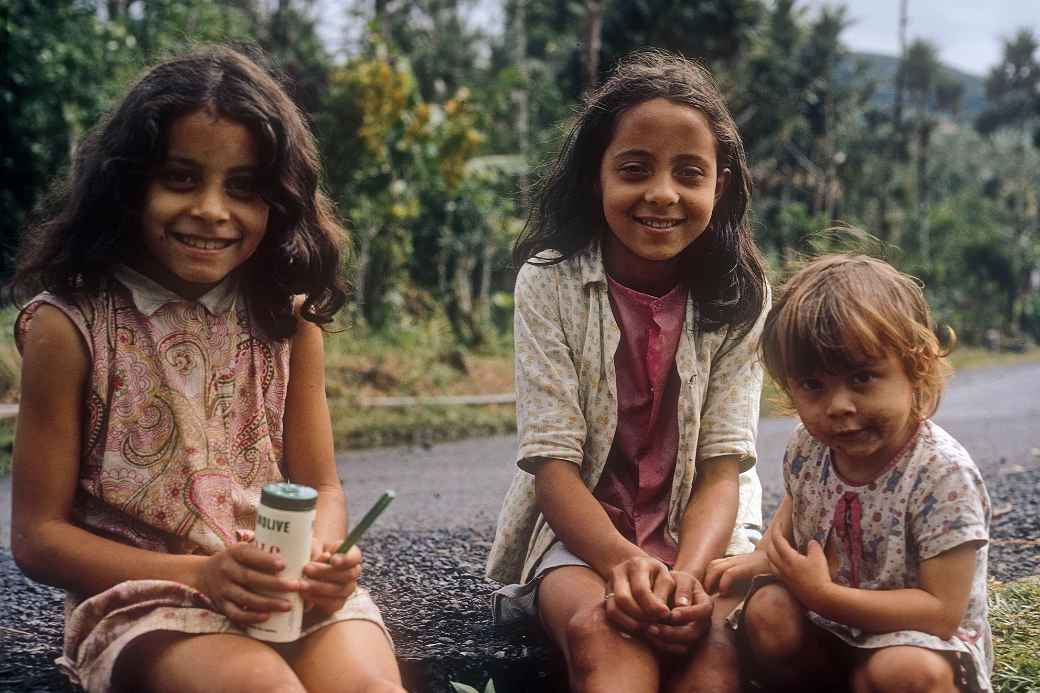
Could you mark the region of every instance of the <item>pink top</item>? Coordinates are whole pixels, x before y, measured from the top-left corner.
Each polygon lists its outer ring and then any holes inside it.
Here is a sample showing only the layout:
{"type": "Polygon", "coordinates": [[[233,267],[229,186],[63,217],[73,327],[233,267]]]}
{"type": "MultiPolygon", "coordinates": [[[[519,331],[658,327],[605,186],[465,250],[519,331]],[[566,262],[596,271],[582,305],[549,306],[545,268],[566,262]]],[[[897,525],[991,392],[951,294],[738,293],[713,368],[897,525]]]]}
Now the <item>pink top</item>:
{"type": "Polygon", "coordinates": [[[687,287],[681,283],[662,297],[654,297],[623,286],[608,276],[610,304],[622,336],[614,356],[618,398],[618,424],[604,471],[594,492],[619,532],[653,556],[670,565],[676,560],[677,547],[666,531],[670,495],[678,448],[678,400],[680,385],[675,356],[684,322],[687,287]]]}

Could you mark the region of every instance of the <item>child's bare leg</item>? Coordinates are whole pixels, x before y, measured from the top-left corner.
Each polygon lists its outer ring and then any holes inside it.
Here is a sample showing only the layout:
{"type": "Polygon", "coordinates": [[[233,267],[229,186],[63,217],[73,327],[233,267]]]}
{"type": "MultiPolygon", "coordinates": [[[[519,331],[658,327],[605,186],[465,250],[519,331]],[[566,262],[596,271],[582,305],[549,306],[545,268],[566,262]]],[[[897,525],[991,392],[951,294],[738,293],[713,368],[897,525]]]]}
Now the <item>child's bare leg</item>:
{"type": "Polygon", "coordinates": [[[670,693],[737,693],[740,689],[740,670],[735,635],[725,622],[726,617],[740,601],[741,596],[725,597],[719,596],[714,599],[711,628],[696,645],[689,661],[668,684],[666,690],[670,693]]]}
{"type": "Polygon", "coordinates": [[[226,633],[194,635],[167,631],[160,631],[143,636],[130,644],[117,661],[114,682],[118,690],[157,693],[205,693],[215,691],[226,693],[254,693],[259,690],[283,693],[305,693],[306,689],[284,659],[270,645],[243,635],[226,633]]]}
{"type": "Polygon", "coordinates": [[[571,690],[580,693],[624,691],[628,693],[657,693],[659,684],[659,671],[656,655],[645,642],[635,638],[625,638],[607,619],[604,603],[604,581],[591,569],[578,566],[564,566],[551,571],[543,577],[538,589],[538,605],[540,618],[553,639],[563,650],[568,668],[571,690]]]}
{"type": "Polygon", "coordinates": [[[851,679],[854,693],[954,693],[958,690],[951,661],[939,653],[924,648],[909,646],[893,646],[874,651],[855,667],[851,679]]]}
{"type": "Polygon", "coordinates": [[[399,671],[389,642],[380,628],[373,622],[361,620],[349,620],[335,623],[318,630],[283,650],[286,660],[308,690],[335,693],[403,693],[399,671]]]}
{"type": "Polygon", "coordinates": [[[753,594],[744,607],[744,631],[752,661],[744,663],[745,669],[752,678],[778,685],[792,685],[808,681],[834,680],[842,675],[834,666],[835,647],[828,648],[825,640],[831,636],[812,625],[808,619],[804,608],[782,584],[774,583],[762,587],[753,594]]]}

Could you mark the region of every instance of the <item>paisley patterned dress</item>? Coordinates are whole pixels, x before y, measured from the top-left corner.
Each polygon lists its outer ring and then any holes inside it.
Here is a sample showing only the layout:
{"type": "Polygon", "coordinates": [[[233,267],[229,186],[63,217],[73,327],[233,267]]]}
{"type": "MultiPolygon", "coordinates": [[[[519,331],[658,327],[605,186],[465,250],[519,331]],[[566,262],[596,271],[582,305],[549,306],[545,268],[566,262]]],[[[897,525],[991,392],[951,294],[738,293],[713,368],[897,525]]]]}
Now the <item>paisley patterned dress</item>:
{"type": "MultiPolygon", "coordinates": [[[[195,302],[186,301],[130,268],[119,267],[97,293],[66,300],[47,293],[39,294],[20,313],[14,330],[20,350],[32,318],[43,304],[58,308],[75,325],[88,349],[92,362],[84,408],[81,463],[72,521],[94,533],[141,549],[178,554],[212,554],[237,541],[237,532],[253,528],[262,486],[283,479],[283,421],[292,340],[269,340],[261,335],[231,277],[195,302]]],[[[120,652],[134,639],[155,629],[191,633],[244,632],[214,609],[205,595],[180,583],[161,580],[128,581],[94,596],[67,594],[64,654],[57,662],[73,682],[91,691],[109,690],[112,671],[120,652]]],[[[365,619],[384,627],[378,610],[367,593],[359,588],[337,614],[304,622],[305,634],[335,621],[365,619]]]]}

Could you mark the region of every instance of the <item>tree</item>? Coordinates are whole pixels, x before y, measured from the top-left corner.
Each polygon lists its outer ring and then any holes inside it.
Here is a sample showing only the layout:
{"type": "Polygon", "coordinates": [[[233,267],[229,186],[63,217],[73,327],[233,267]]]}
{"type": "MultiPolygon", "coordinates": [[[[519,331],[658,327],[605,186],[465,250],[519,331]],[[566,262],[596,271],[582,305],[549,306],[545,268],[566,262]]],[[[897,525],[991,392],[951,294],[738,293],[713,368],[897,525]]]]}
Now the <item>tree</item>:
{"type": "Polygon", "coordinates": [[[585,89],[593,88],[599,83],[599,63],[602,40],[601,35],[602,31],[604,4],[603,0],[585,0],[585,11],[583,41],[583,82],[585,89]]]}
{"type": "Polygon", "coordinates": [[[10,254],[17,242],[19,230],[51,179],[61,173],[82,134],[95,122],[115,93],[110,77],[130,73],[138,41],[120,24],[99,21],[90,7],[74,0],[56,0],[45,7],[34,0],[0,0],[5,68],[0,76],[0,174],[5,182],[0,192],[0,242],[10,254]]]}
{"type": "Polygon", "coordinates": [[[284,83],[297,105],[306,113],[315,113],[320,107],[324,91],[327,87],[331,58],[317,31],[314,16],[315,0],[279,0],[277,6],[269,16],[254,16],[257,40],[285,76],[284,83]]]}
{"type": "Polygon", "coordinates": [[[332,71],[327,99],[316,119],[328,162],[342,162],[330,166],[330,187],[350,221],[357,249],[354,263],[356,316],[375,329],[395,326],[410,319],[404,308],[417,292],[426,292],[442,305],[459,341],[471,347],[482,341],[491,289],[491,265],[510,244],[495,229],[505,229],[513,206],[507,192],[495,186],[494,168],[469,166],[486,139],[477,126],[480,117],[465,86],[441,103],[426,101],[420,93],[410,62],[373,35],[368,51],[332,71]]]}
{"type": "Polygon", "coordinates": [[[730,100],[748,149],[756,185],[756,213],[762,224],[762,244],[784,258],[796,251],[807,232],[829,226],[841,210],[847,190],[859,182],[842,175],[850,156],[869,152],[868,148],[856,147],[863,133],[863,106],[872,90],[858,69],[852,68],[840,36],[847,23],[843,9],[825,8],[810,18],[790,0],[778,0],[771,8],[757,40],[752,44],[748,58],[735,75],[730,100]]]}
{"type": "MultiPolygon", "coordinates": [[[[976,125],[980,132],[988,134],[1005,127],[1018,128],[1025,134],[1027,127],[1040,121],[1040,60],[1037,55],[1040,45],[1036,36],[1029,29],[1022,29],[1011,39],[1004,43],[1002,62],[991,70],[986,80],[986,94],[989,101],[986,109],[978,118],[976,125]]],[[[1035,146],[1040,147],[1040,126],[1033,137],[1035,146]]]]}
{"type": "MultiPolygon", "coordinates": [[[[1040,61],[1037,56],[1040,45],[1032,31],[1024,29],[1004,43],[1002,62],[992,69],[986,81],[986,91],[990,106],[977,119],[976,126],[983,134],[994,136],[1004,134],[1011,137],[1012,145],[1003,160],[1003,175],[995,183],[992,192],[1003,199],[1013,212],[1010,222],[1013,229],[1011,244],[1017,250],[1035,247],[1040,234],[1040,201],[1036,181],[1040,178],[1035,163],[1035,153],[1040,150],[1040,61]],[[1035,128],[1032,139],[1035,148],[1028,150],[1029,128],[1035,128]]],[[[1031,286],[1030,279],[1040,268],[1040,257],[1033,253],[1033,263],[1019,266],[1011,284],[1015,297],[1009,305],[1014,318],[1022,317],[1022,307],[1038,305],[1036,287],[1031,286]]],[[[1039,325],[1040,319],[1033,318],[1039,325]]]]}
{"type": "Polygon", "coordinates": [[[684,2],[674,2],[670,0],[642,0],[638,2],[611,2],[604,11],[602,36],[603,46],[602,65],[609,69],[622,57],[633,49],[652,46],[678,52],[690,57],[702,60],[717,71],[741,58],[751,46],[753,34],[765,13],[765,4],[760,0],[688,0],[684,2]]]}
{"type": "Polygon", "coordinates": [[[937,46],[920,38],[910,44],[899,67],[902,82],[906,89],[909,121],[915,133],[915,146],[913,152],[915,167],[915,187],[917,195],[917,212],[915,220],[921,258],[930,258],[931,250],[928,209],[931,201],[930,176],[928,164],[932,134],[938,123],[937,114],[942,113],[955,114],[959,108],[962,87],[950,77],[940,63],[937,46]]]}
{"type": "Polygon", "coordinates": [[[374,8],[378,15],[377,28],[382,38],[395,53],[408,58],[420,94],[426,101],[437,101],[449,98],[460,88],[471,85],[482,72],[481,53],[487,37],[467,23],[466,18],[472,11],[475,0],[412,0],[399,3],[378,2],[374,8]]]}

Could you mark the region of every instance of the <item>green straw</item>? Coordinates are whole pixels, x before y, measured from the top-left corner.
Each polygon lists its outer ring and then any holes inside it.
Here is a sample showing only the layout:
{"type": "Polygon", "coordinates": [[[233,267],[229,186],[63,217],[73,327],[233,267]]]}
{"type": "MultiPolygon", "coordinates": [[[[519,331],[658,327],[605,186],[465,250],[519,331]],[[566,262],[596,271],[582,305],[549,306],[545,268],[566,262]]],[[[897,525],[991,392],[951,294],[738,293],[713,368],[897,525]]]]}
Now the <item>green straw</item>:
{"type": "Polygon", "coordinates": [[[395,492],[391,490],[386,490],[364,516],[361,520],[350,532],[341,545],[337,548],[336,553],[345,553],[360,540],[362,536],[396,496],[395,492]]]}

